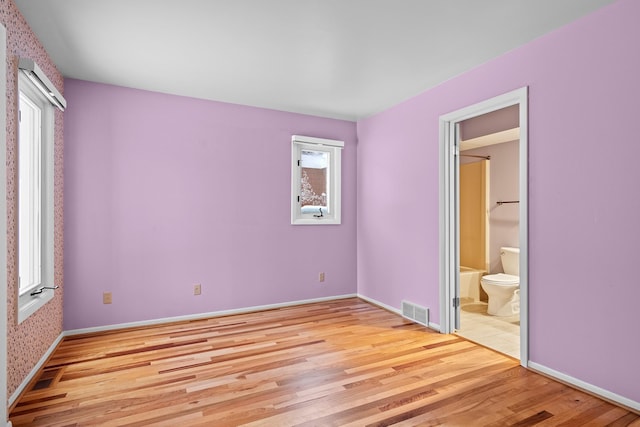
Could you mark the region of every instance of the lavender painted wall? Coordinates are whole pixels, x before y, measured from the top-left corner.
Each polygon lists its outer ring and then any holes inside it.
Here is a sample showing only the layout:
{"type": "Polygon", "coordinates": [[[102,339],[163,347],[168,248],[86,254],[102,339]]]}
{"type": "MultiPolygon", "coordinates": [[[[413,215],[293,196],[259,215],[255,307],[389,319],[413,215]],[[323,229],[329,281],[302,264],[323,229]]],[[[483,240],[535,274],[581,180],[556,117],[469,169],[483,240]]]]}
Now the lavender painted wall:
{"type": "Polygon", "coordinates": [[[65,80],[65,93],[69,106],[65,114],[65,277],[64,326],[67,330],[356,293],[356,131],[355,123],[154,93],[75,80],[65,80]],[[290,226],[290,135],[298,134],[344,140],[343,163],[342,226],[290,226]],[[102,291],[113,292],[113,305],[102,305],[102,291]],[[202,296],[193,296],[193,285],[202,283],[202,296]],[[326,272],[326,282],[318,284],[318,272],[326,272]]]}
{"type": "Polygon", "coordinates": [[[358,292],[396,308],[404,298],[431,307],[431,319],[439,319],[438,248],[438,119],[441,115],[524,86],[529,86],[529,174],[530,360],[640,403],[640,371],[637,367],[640,342],[637,338],[637,303],[640,299],[636,268],[640,227],[637,220],[640,204],[638,194],[640,146],[634,132],[640,96],[640,57],[638,53],[640,1],[622,0],[373,117],[358,122],[358,292]]]}

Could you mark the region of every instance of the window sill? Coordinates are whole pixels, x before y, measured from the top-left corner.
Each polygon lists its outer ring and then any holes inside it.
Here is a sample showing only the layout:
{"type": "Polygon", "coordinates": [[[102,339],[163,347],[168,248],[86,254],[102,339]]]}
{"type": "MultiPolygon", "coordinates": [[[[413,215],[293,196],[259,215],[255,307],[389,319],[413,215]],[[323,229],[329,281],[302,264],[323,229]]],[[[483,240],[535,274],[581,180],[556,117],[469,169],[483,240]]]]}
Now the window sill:
{"type": "Polygon", "coordinates": [[[27,293],[19,297],[18,320],[18,324],[20,324],[30,316],[36,312],[54,297],[54,291],[46,291],[41,294],[32,296],[27,293]]]}
{"type": "Polygon", "coordinates": [[[326,218],[311,219],[307,219],[301,218],[295,219],[292,221],[292,225],[340,225],[341,223],[340,219],[334,219],[324,217],[326,218]]]}

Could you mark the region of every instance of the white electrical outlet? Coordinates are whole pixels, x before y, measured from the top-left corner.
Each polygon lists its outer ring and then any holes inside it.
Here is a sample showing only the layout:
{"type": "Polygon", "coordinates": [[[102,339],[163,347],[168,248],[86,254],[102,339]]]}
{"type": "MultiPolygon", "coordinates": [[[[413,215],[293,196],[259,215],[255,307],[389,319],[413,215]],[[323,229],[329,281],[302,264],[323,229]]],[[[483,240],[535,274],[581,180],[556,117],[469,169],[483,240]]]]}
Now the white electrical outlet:
{"type": "Polygon", "coordinates": [[[320,273],[319,274],[319,282],[324,282],[325,280],[325,274],[326,273],[322,272],[320,273]]]}
{"type": "Polygon", "coordinates": [[[195,285],[194,286],[194,295],[201,295],[201,284],[197,284],[195,285]]]}

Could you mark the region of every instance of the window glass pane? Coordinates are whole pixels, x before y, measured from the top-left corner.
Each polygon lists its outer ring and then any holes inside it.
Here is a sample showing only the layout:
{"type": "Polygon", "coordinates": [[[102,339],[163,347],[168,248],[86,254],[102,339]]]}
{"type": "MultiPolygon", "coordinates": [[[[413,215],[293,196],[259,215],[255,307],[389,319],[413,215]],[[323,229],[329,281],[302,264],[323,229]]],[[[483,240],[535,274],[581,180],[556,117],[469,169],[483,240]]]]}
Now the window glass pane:
{"type": "Polygon", "coordinates": [[[19,108],[20,112],[19,133],[19,165],[19,207],[19,261],[20,291],[40,285],[41,281],[41,187],[41,137],[40,133],[41,123],[41,109],[25,95],[20,93],[19,108]]]}
{"type": "Polygon", "coordinates": [[[329,187],[328,183],[329,175],[328,170],[330,162],[330,153],[325,151],[318,151],[305,149],[301,151],[301,164],[300,199],[302,213],[311,213],[320,215],[327,214],[329,210],[328,202],[329,198],[329,187]]]}

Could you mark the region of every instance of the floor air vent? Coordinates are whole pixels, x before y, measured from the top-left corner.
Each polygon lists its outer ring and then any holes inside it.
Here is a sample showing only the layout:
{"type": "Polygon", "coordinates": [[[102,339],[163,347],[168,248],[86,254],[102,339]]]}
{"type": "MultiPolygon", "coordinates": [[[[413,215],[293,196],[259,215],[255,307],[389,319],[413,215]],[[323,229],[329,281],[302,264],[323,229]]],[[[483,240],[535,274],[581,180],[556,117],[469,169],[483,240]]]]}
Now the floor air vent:
{"type": "Polygon", "coordinates": [[[428,327],[428,308],[417,305],[406,301],[402,301],[402,313],[403,317],[407,318],[416,322],[420,324],[428,327]]]}

